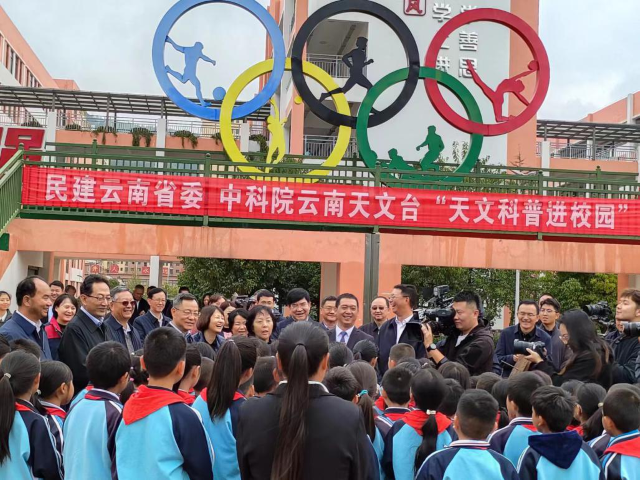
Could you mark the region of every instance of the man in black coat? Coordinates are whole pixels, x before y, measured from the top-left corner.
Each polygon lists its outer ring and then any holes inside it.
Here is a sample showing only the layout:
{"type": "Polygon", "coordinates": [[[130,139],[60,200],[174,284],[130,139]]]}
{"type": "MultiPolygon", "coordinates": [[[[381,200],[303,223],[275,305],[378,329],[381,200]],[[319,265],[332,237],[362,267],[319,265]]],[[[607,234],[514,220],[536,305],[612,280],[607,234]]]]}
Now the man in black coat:
{"type": "Polygon", "coordinates": [[[144,290],[144,285],[135,285],[133,292],[133,297],[136,303],[132,317],[132,320],[134,320],[138,317],[145,314],[149,311],[149,303],[143,298],[144,290]]]}
{"type": "Polygon", "coordinates": [[[280,319],[274,332],[273,336],[277,339],[283,330],[290,325],[302,321],[310,321],[314,324],[319,326],[319,324],[309,316],[311,305],[310,296],[308,291],[302,288],[294,288],[287,293],[286,302],[290,315],[280,319]]]}
{"type": "Polygon", "coordinates": [[[111,289],[111,302],[110,306],[111,313],[105,320],[106,325],[110,328],[115,341],[123,345],[131,355],[138,350],[143,348],[143,343],[136,329],[131,326],[131,318],[135,304],[131,292],[125,287],[119,286],[111,289]]]}
{"type": "Polygon", "coordinates": [[[132,317],[133,327],[138,333],[143,342],[147,335],[156,328],[165,327],[171,322],[171,318],[165,315],[164,312],[167,301],[167,293],[161,288],[156,287],[148,291],[148,296],[149,302],[146,313],[136,318],[132,317]]]}
{"type": "Polygon", "coordinates": [[[360,327],[360,330],[372,336],[377,340],[380,328],[387,322],[390,312],[390,303],[387,297],[379,296],[372,300],[370,308],[371,322],[360,327]]]}
{"type": "Polygon", "coordinates": [[[359,308],[359,303],[357,298],[353,294],[345,293],[338,296],[336,300],[336,327],[328,331],[328,334],[330,342],[346,343],[347,347],[353,351],[354,346],[361,340],[365,340],[374,341],[373,337],[356,328],[355,323],[358,316],[359,308]]]}
{"type": "Polygon", "coordinates": [[[613,367],[613,383],[636,383],[636,362],[640,353],[640,345],[638,337],[633,337],[627,336],[624,332],[624,322],[640,322],[640,290],[630,289],[626,289],[621,293],[616,309],[616,314],[615,318],[616,330],[607,334],[605,339],[612,348],[615,360],[613,367]]]}
{"type": "Polygon", "coordinates": [[[88,383],[88,377],[86,367],[86,358],[90,350],[95,346],[105,341],[114,340],[111,330],[104,324],[103,320],[108,311],[108,307],[111,300],[109,285],[107,280],[104,276],[94,274],[86,277],[80,287],[80,297],[83,305],[65,329],[58,350],[60,360],[69,366],[73,374],[73,381],[76,392],[80,392],[88,383]]]}

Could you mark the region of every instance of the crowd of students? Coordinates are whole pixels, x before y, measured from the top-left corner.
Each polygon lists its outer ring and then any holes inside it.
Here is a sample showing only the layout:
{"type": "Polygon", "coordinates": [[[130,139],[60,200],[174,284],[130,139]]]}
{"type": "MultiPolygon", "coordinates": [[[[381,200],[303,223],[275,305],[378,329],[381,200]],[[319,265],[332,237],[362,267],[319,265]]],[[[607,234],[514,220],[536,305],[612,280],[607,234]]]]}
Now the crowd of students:
{"type": "Polygon", "coordinates": [[[63,362],[39,359],[39,346],[27,340],[10,344],[0,338],[0,478],[5,479],[291,479],[516,479],[640,479],[640,390],[637,385],[616,384],[607,391],[600,385],[572,380],[557,388],[543,371],[522,372],[504,379],[490,372],[472,378],[463,366],[450,361],[437,371],[426,359],[417,359],[412,346],[400,343],[391,348],[386,373],[378,379],[376,346],[366,339],[354,347],[355,355],[342,343],[331,344],[325,331],[309,322],[296,322],[281,333],[273,352],[252,338],[238,336],[226,341],[216,354],[206,343],[189,344],[176,328],[157,327],[146,336],[143,349],[132,356],[122,344],[110,340],[91,348],[86,362],[89,385],[80,392],[74,392],[72,372],[63,362]]]}

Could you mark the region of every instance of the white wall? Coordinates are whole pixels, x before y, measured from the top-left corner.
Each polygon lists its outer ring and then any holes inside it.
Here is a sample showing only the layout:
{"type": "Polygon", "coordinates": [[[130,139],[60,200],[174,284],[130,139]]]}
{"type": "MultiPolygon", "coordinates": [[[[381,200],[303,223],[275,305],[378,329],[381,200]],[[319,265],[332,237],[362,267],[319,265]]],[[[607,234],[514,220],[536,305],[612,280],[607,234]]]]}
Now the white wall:
{"type": "Polygon", "coordinates": [[[18,283],[27,276],[29,267],[39,267],[41,275],[47,278],[48,261],[49,255],[42,252],[25,251],[17,252],[0,280],[0,290],[4,290],[11,293],[12,299],[10,310],[14,312],[17,307],[15,300],[15,293],[18,283]]]}

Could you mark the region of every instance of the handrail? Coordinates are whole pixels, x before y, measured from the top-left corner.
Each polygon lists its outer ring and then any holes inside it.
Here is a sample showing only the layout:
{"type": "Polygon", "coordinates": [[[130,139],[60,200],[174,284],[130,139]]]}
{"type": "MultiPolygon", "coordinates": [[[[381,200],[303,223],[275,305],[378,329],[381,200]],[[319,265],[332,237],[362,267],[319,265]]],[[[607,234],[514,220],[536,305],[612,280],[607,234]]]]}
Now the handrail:
{"type": "Polygon", "coordinates": [[[20,211],[21,205],[22,181],[22,168],[23,150],[19,149],[16,153],[0,170],[0,235],[4,234],[10,222],[17,216],[20,211]]]}

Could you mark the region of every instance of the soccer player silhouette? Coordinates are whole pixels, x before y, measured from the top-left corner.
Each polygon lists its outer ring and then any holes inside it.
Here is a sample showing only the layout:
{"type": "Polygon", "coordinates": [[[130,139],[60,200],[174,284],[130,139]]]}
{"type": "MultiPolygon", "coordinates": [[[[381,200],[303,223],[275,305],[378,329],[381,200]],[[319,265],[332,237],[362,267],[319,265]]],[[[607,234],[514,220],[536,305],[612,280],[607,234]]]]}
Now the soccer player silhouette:
{"type": "Polygon", "coordinates": [[[421,168],[423,171],[430,170],[438,170],[438,166],[433,163],[438,159],[440,154],[444,149],[444,144],[441,137],[436,132],[436,126],[429,126],[428,131],[428,135],[423,143],[416,147],[417,152],[423,147],[427,145],[428,149],[420,163],[421,168]]]}
{"type": "Polygon", "coordinates": [[[502,81],[494,91],[484,83],[475,70],[471,61],[467,59],[467,67],[474,81],[481,89],[487,98],[492,102],[495,116],[497,122],[503,122],[507,121],[512,117],[505,117],[502,112],[505,98],[505,94],[512,93],[527,107],[530,103],[521,93],[525,90],[525,86],[521,79],[539,70],[538,62],[534,60],[529,63],[528,68],[530,70],[521,73],[513,77],[502,81]]]}
{"type": "MultiPolygon", "coordinates": [[[[279,116],[279,111],[274,100],[272,99],[269,101],[274,108],[274,115],[269,115],[267,118],[267,128],[271,135],[270,138],[268,152],[266,158],[266,163],[271,164],[276,164],[280,162],[286,153],[285,146],[284,125],[286,122],[286,118],[282,121],[279,116]],[[277,149],[277,158],[273,158],[276,152],[277,149]]],[[[269,168],[264,171],[270,170],[269,168]]]]}
{"type": "Polygon", "coordinates": [[[203,60],[210,63],[215,66],[217,64],[214,60],[203,54],[203,44],[197,41],[192,47],[186,47],[178,45],[167,35],[166,41],[172,45],[179,52],[184,53],[185,59],[185,68],[182,74],[173,70],[167,65],[165,67],[166,72],[170,74],[183,84],[190,82],[195,88],[197,97],[203,107],[207,107],[209,105],[204,99],[202,95],[201,86],[196,70],[198,61],[203,60]]]}

